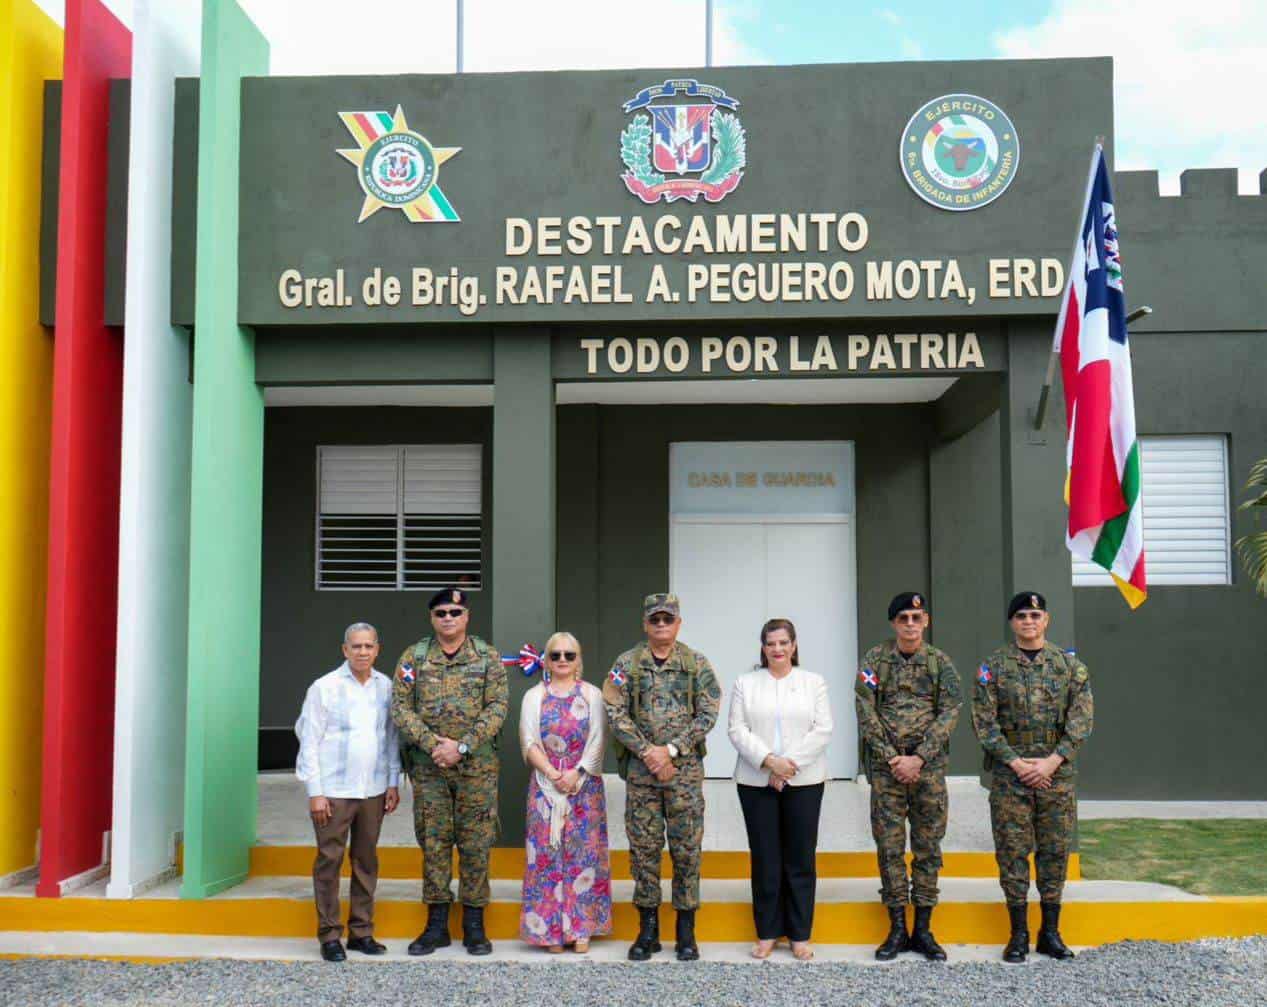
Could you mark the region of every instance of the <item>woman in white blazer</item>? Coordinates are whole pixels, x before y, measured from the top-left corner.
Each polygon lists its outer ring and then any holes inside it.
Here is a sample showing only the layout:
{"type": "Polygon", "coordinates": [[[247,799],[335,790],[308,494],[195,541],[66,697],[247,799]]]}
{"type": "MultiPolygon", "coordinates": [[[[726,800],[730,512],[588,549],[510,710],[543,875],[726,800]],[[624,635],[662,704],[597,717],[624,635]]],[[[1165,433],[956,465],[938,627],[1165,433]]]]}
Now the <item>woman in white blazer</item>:
{"type": "Polygon", "coordinates": [[[761,628],[761,666],[738,678],[732,692],[727,734],[739,754],[734,773],[747,830],[751,855],[753,911],[758,940],[752,951],[753,958],[768,958],[779,936],[788,936],[796,959],[807,960],[814,956],[809,944],[815,900],[817,834],[826,773],[826,751],[833,727],[826,682],[822,676],[799,667],[795,626],[787,619],[771,619],[761,628]]]}

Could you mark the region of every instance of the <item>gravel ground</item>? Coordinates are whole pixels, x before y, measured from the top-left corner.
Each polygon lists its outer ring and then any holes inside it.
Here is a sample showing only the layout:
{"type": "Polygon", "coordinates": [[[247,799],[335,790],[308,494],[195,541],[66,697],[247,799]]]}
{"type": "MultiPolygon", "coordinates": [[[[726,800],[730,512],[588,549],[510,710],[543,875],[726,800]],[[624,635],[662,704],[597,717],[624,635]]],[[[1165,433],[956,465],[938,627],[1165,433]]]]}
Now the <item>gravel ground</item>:
{"type": "Polygon", "coordinates": [[[1023,967],[979,963],[941,966],[917,961],[879,968],[826,963],[802,965],[660,964],[537,965],[514,963],[465,964],[427,963],[333,968],[323,964],[212,960],[156,965],[61,960],[0,961],[0,1003],[8,1005],[284,1005],[288,1007],[385,1004],[436,1005],[602,1005],[674,1007],[752,1004],[767,1007],[855,1003],[917,1007],[924,1005],[1098,1005],[1152,1004],[1267,1005],[1267,937],[1174,944],[1127,942],[1086,951],[1070,964],[1038,959],[1023,967]]]}

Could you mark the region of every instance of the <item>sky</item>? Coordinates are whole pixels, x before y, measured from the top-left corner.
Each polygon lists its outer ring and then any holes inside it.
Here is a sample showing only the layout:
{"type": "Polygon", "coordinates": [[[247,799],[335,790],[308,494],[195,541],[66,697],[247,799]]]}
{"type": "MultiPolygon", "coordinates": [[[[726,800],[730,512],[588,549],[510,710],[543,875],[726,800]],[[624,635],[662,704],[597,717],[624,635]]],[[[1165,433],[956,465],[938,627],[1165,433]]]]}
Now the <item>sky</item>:
{"type": "MultiPolygon", "coordinates": [[[[872,5],[843,0],[714,0],[713,63],[719,65],[1059,57],[1111,55],[1115,60],[1116,168],[1159,170],[1162,194],[1178,194],[1178,173],[1186,168],[1237,167],[1241,193],[1259,193],[1259,173],[1267,168],[1267,132],[1260,98],[1267,75],[1267,3],[1262,0],[1207,0],[1196,4],[1165,0],[959,0],[952,4],[893,0],[872,5]]],[[[486,71],[693,66],[705,63],[705,0],[664,0],[640,6],[624,0],[464,0],[464,71],[486,71]]],[[[270,41],[273,74],[452,72],[456,67],[456,0],[415,0],[385,7],[360,0],[238,0],[270,41]]],[[[131,22],[133,0],[105,0],[126,25],[131,22]]],[[[58,21],[65,0],[37,0],[58,21]]],[[[197,3],[193,0],[148,0],[152,3],[197,3]]]]}

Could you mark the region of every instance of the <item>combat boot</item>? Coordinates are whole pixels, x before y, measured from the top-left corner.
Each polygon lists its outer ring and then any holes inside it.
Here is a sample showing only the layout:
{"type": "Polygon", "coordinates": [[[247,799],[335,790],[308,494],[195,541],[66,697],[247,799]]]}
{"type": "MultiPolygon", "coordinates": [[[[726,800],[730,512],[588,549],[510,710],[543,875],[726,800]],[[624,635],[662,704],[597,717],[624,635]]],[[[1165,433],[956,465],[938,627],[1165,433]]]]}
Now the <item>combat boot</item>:
{"type": "Polygon", "coordinates": [[[478,956],[489,955],[493,949],[492,945],[486,936],[484,928],[484,908],[471,906],[463,905],[462,912],[463,944],[469,954],[478,956]]]}
{"type": "Polygon", "coordinates": [[[662,947],[659,936],[658,908],[637,907],[640,918],[640,930],[634,943],[630,948],[627,956],[630,961],[648,961],[652,954],[661,951],[662,947]]]}
{"type": "Polygon", "coordinates": [[[698,960],[700,956],[695,936],[695,910],[681,910],[676,912],[676,940],[675,944],[676,960],[685,962],[698,960]]]}
{"type": "Polygon", "coordinates": [[[1029,936],[1027,918],[1027,906],[1023,904],[1018,906],[1008,905],[1008,912],[1011,930],[1010,938],[1003,952],[1003,960],[1010,963],[1024,963],[1027,957],[1029,936]]]}
{"type": "Polygon", "coordinates": [[[1059,932],[1059,919],[1061,907],[1059,903],[1040,903],[1042,920],[1034,951],[1059,960],[1067,960],[1075,957],[1075,953],[1065,945],[1059,932]]]}
{"type": "Polygon", "coordinates": [[[890,930],[885,940],[875,951],[875,959],[882,961],[890,961],[896,958],[897,954],[910,950],[911,946],[906,927],[905,906],[887,906],[890,922],[890,930]]]}
{"type": "Polygon", "coordinates": [[[947,956],[943,948],[939,945],[930,929],[932,906],[916,906],[914,926],[909,941],[909,949],[923,955],[928,961],[945,961],[947,956]]]}
{"type": "Polygon", "coordinates": [[[429,903],[428,908],[428,917],[425,929],[408,947],[408,954],[412,956],[428,955],[439,947],[448,947],[451,943],[448,926],[450,903],[429,903]]]}

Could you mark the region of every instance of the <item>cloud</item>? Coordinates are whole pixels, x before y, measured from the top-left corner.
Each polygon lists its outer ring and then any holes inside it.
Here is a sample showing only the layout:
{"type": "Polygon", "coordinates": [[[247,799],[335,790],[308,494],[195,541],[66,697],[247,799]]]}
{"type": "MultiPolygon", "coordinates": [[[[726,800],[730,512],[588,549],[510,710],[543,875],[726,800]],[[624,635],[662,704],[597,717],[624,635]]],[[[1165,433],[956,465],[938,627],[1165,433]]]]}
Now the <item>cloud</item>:
{"type": "MultiPolygon", "coordinates": [[[[705,63],[705,0],[663,0],[648,14],[615,0],[540,0],[531,4],[506,0],[464,0],[464,70],[469,72],[695,66],[705,63]]],[[[456,66],[456,5],[453,1],[403,5],[392,15],[389,28],[364,5],[341,0],[239,0],[270,42],[272,73],[293,75],[452,72],[456,66]]],[[[742,30],[756,15],[743,4],[714,5],[714,64],[765,63],[769,60],[743,40],[742,30]]]]}
{"type": "Polygon", "coordinates": [[[1163,191],[1178,193],[1178,173],[1186,167],[1240,167],[1240,191],[1258,193],[1258,173],[1267,166],[1267,136],[1260,127],[1263,82],[1267,74],[1267,5],[1258,0],[1207,0],[1203,3],[1179,5],[1133,0],[1110,4],[1088,0],[1059,0],[1041,23],[995,35],[993,42],[999,54],[1012,59],[1107,55],[1114,57],[1116,157],[1118,167],[1157,168],[1162,174],[1163,191]]]}

